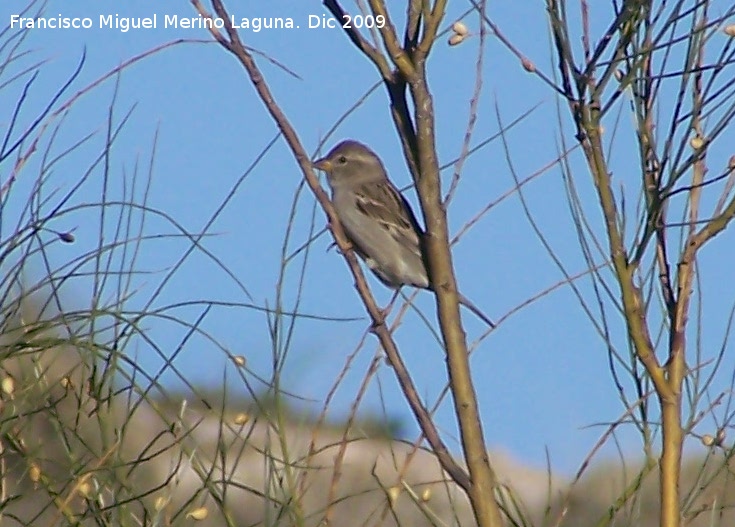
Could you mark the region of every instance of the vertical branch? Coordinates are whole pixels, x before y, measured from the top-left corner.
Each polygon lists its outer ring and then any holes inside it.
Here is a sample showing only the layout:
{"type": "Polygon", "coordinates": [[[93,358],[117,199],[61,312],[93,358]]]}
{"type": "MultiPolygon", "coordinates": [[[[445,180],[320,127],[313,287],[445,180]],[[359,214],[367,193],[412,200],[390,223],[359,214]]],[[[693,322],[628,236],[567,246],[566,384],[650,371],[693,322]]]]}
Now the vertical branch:
{"type": "MultiPolygon", "coordinates": [[[[396,69],[392,78],[385,81],[391,101],[391,111],[403,145],[404,154],[416,185],[427,234],[422,242],[427,264],[430,281],[436,293],[438,318],[445,346],[448,373],[458,419],[463,450],[470,475],[471,486],[466,488],[478,525],[498,527],[502,525],[501,513],[495,498],[496,477],[490,465],[484,439],[477,399],[472,381],[466,338],[461,322],[457,287],[450,248],[447,218],[442,200],[438,159],[436,155],[434,110],[432,97],[426,77],[426,59],[434,42],[446,8],[446,0],[437,0],[429,13],[425,3],[421,11],[422,28],[406,27],[404,40],[411,42],[421,35],[421,40],[416,48],[405,49],[400,46],[397,35],[383,0],[368,0],[374,16],[383,16],[387,22],[380,30],[385,48],[396,69]],[[415,111],[412,120],[406,99],[406,86],[409,90],[415,111]]],[[[408,24],[416,24],[418,19],[418,7],[409,10],[408,24]]],[[[334,0],[324,0],[332,12],[341,11],[334,0]]],[[[353,43],[361,39],[355,31],[346,29],[353,43]]]]}
{"type": "MultiPolygon", "coordinates": [[[[426,235],[423,241],[430,279],[436,293],[439,324],[445,344],[448,373],[460,429],[461,441],[472,484],[468,494],[479,526],[502,526],[502,518],[493,492],[498,482],[488,458],[476,395],[473,384],[466,341],[466,335],[462,326],[459,308],[459,300],[450,247],[446,211],[443,206],[438,161],[436,154],[433,101],[426,78],[425,58],[430,48],[430,42],[415,56],[416,75],[408,81],[416,112],[415,117],[420,176],[417,182],[417,189],[426,227],[426,235]]],[[[430,35],[433,40],[437,28],[444,14],[444,2],[439,0],[425,24],[423,44],[430,35]]]]}
{"type": "MultiPolygon", "coordinates": [[[[679,482],[681,475],[681,463],[684,440],[681,419],[682,386],[686,373],[686,327],[695,270],[695,251],[689,251],[695,242],[695,225],[699,215],[699,208],[705,171],[704,150],[692,167],[692,189],[689,196],[690,225],[686,246],[678,266],[675,308],[670,321],[669,355],[666,367],[668,383],[672,391],[672,398],[661,398],[662,412],[662,446],[660,482],[661,486],[661,526],[678,525],[680,521],[680,493],[679,482]]],[[[692,90],[692,129],[697,137],[704,137],[700,120],[702,108],[702,74],[701,70],[703,47],[698,41],[701,34],[694,31],[692,37],[694,50],[691,61],[687,61],[695,72],[692,90]]]]}
{"type": "Polygon", "coordinates": [[[658,392],[671,395],[662,369],[657,360],[647,324],[644,304],[641,293],[634,280],[635,267],[629,264],[628,255],[619,226],[617,209],[600,133],[600,111],[594,104],[588,105],[584,104],[580,112],[582,128],[586,134],[581,143],[582,147],[593,177],[604,219],[610,253],[617,280],[620,286],[623,305],[629,335],[635,347],[637,355],[646,368],[658,392]]]}

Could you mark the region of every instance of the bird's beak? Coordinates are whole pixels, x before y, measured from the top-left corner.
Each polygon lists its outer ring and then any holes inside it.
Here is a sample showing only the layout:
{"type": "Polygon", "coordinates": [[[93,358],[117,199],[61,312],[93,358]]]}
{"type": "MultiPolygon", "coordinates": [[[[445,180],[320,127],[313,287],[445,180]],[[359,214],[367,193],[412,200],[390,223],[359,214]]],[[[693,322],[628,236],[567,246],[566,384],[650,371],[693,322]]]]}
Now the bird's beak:
{"type": "Polygon", "coordinates": [[[327,158],[321,158],[313,163],[313,165],[316,169],[321,170],[326,172],[330,171],[333,165],[331,161],[327,158]]]}

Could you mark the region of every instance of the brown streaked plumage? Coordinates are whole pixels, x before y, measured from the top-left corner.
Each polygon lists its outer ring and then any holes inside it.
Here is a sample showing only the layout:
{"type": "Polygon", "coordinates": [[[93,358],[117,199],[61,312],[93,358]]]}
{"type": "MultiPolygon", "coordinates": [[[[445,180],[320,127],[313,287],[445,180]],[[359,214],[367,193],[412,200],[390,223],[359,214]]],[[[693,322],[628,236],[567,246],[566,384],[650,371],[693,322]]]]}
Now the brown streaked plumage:
{"type": "MultiPolygon", "coordinates": [[[[325,172],[332,192],[332,201],[340,221],[356,252],[380,280],[389,287],[396,288],[406,285],[432,290],[422,249],[423,232],[408,202],[389,179],[381,160],[370,148],[356,141],[347,140],[338,144],[324,157],[313,163],[315,167],[325,172]]],[[[493,328],[493,322],[460,293],[460,302],[493,328]]]]}

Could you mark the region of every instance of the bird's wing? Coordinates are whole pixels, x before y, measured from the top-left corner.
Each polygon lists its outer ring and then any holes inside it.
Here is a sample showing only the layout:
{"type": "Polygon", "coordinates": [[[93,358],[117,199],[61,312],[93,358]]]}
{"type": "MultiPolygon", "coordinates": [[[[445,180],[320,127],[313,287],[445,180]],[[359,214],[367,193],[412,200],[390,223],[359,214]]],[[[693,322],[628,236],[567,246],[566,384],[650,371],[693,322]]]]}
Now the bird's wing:
{"type": "Polygon", "coordinates": [[[376,222],[390,234],[399,244],[420,256],[421,255],[420,240],[422,233],[411,207],[405,198],[389,181],[366,183],[356,194],[356,205],[358,210],[372,221],[376,222]]]}

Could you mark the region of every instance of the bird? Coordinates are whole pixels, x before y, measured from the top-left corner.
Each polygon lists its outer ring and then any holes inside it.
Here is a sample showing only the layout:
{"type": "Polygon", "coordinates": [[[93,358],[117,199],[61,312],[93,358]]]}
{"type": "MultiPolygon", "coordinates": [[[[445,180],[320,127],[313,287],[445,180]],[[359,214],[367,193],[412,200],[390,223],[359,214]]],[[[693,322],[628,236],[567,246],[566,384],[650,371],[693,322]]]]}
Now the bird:
{"type": "MultiPolygon", "coordinates": [[[[379,280],[389,288],[397,290],[406,285],[434,291],[427,268],[427,260],[423,250],[425,234],[407,200],[389,179],[386,169],[377,154],[367,146],[355,140],[344,140],[333,147],[326,156],[313,162],[313,167],[325,172],[332,196],[332,203],[341,224],[353,248],[379,280]]],[[[464,295],[458,294],[460,302],[493,329],[496,325],[464,295]]]]}

